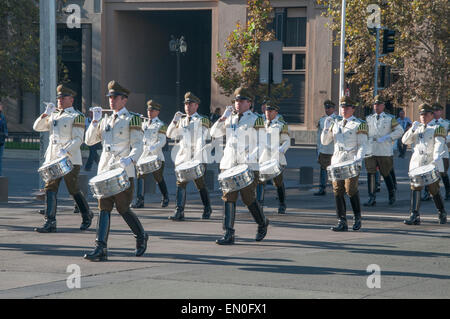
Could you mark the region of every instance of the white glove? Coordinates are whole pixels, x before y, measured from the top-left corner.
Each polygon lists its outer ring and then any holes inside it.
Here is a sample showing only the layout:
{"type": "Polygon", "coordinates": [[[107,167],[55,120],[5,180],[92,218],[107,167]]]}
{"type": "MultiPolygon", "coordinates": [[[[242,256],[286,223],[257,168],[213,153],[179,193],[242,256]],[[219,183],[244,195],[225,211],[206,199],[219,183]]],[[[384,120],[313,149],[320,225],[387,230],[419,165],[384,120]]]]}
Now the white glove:
{"type": "Polygon", "coordinates": [[[420,126],[420,122],[416,121],[414,121],[411,128],[412,130],[413,131],[414,131],[420,126]]]}
{"type": "Polygon", "coordinates": [[[120,166],[125,169],[127,167],[132,164],[132,159],[129,157],[125,157],[127,158],[121,158],[120,161],[120,166]]]}
{"type": "Polygon", "coordinates": [[[149,152],[152,152],[156,150],[156,146],[154,145],[150,145],[148,148],[149,152]]]}
{"type": "Polygon", "coordinates": [[[354,161],[360,162],[361,160],[362,162],[362,158],[357,155],[354,156],[354,161]]]}
{"type": "Polygon", "coordinates": [[[64,157],[68,154],[67,150],[63,149],[60,149],[57,154],[58,157],[64,157]]]}
{"type": "Polygon", "coordinates": [[[234,109],[234,107],[230,105],[228,106],[227,106],[222,116],[222,119],[225,119],[229,117],[232,113],[234,109]]]}
{"type": "Polygon", "coordinates": [[[45,105],[46,103],[46,109],[44,113],[44,114],[49,115],[53,113],[56,109],[55,104],[54,104],[50,102],[51,103],[44,102],[45,105]]]}
{"type": "Polygon", "coordinates": [[[178,122],[181,118],[183,114],[182,112],[178,111],[177,113],[176,111],[174,118],[173,117],[173,122],[178,122]]]}
{"type": "Polygon", "coordinates": [[[324,130],[328,130],[331,126],[332,125],[332,121],[333,121],[331,117],[327,117],[324,122],[324,130]]]}
{"type": "Polygon", "coordinates": [[[377,139],[378,144],[379,143],[382,143],[389,139],[390,137],[390,135],[386,135],[382,137],[377,139]]]}
{"type": "Polygon", "coordinates": [[[102,116],[102,108],[100,107],[94,107],[90,110],[92,110],[93,116],[93,121],[97,121],[97,122],[101,120],[102,116]]]}

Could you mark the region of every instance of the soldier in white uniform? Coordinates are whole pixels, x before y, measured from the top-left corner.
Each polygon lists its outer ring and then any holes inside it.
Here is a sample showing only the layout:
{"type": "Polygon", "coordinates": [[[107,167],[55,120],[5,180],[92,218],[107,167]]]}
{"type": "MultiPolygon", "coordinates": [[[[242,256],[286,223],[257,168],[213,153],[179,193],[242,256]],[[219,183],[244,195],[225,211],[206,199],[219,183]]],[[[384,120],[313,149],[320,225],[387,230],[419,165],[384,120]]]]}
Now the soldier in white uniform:
{"type": "Polygon", "coordinates": [[[82,163],[82,159],[80,147],[82,143],[85,129],[85,118],[83,114],[74,109],[73,104],[76,92],[61,84],[57,88],[58,109],[56,111],[53,104],[48,104],[46,110],[35,122],[33,126],[34,130],[40,132],[50,131],[49,144],[45,154],[45,165],[59,158],[67,156],[74,166],[72,171],[63,177],[46,183],[45,187],[46,199],[46,207],[44,213],[45,224],[39,228],[35,228],[35,231],[42,233],[56,232],[57,194],[61,180],[64,179],[69,192],[73,197],[80,210],[82,218],[82,223],[79,230],[85,230],[89,228],[92,222],[93,214],[90,210],[87,202],[80,190],[78,177],[82,163]]]}
{"type": "Polygon", "coordinates": [[[83,257],[90,261],[102,261],[107,260],[107,244],[110,227],[110,216],[115,204],[117,210],[135,235],[136,241],[135,256],[143,255],[147,247],[148,236],[136,214],[129,208],[133,197],[135,170],[134,166],[142,152],[143,134],[141,129],[142,121],[139,114],[129,112],[126,107],[130,91],[115,81],[111,81],[108,85],[108,93],[110,108],[114,111],[111,116],[102,117],[102,109],[98,107],[93,109],[93,120],[86,133],[85,141],[86,145],[93,145],[101,141],[103,149],[98,166],[98,175],[121,166],[126,172],[130,181],[130,187],[119,194],[97,200],[100,211],[97,228],[96,246],[93,252],[87,254],[83,257]]]}
{"type": "Polygon", "coordinates": [[[334,143],[332,142],[326,146],[321,143],[321,134],[324,128],[324,124],[326,119],[330,117],[333,120],[340,120],[341,116],[338,115],[336,111],[336,107],[335,103],[330,100],[325,100],[324,105],[326,115],[320,118],[317,127],[318,128],[317,135],[317,141],[318,161],[320,168],[319,191],[312,195],[321,196],[326,195],[327,173],[327,167],[331,164],[331,160],[334,150],[334,143]]]}
{"type": "Polygon", "coordinates": [[[402,137],[403,129],[398,123],[394,116],[384,112],[385,108],[385,104],[383,98],[378,94],[374,99],[374,113],[366,118],[367,124],[369,129],[368,136],[369,141],[367,155],[365,159],[365,166],[367,171],[368,183],[368,189],[369,199],[365,206],[374,206],[376,203],[376,175],[378,166],[387,187],[389,195],[389,205],[395,204],[395,181],[390,173],[393,168],[393,153],[392,142],[402,137]]]}
{"type": "MultiPolygon", "coordinates": [[[[350,97],[345,96],[341,98],[340,103],[342,110],[343,120],[334,121],[329,117],[325,122],[324,129],[321,135],[321,140],[322,144],[327,145],[334,141],[334,152],[331,161],[331,165],[337,164],[347,161],[362,161],[365,155],[367,147],[367,142],[368,128],[365,122],[353,116],[355,109],[355,104],[350,97]]],[[[334,231],[347,231],[348,229],[346,216],[345,193],[349,196],[354,215],[354,219],[353,230],[359,230],[361,226],[361,215],[360,200],[358,188],[358,183],[359,175],[352,178],[343,180],[333,181],[333,189],[335,197],[338,222],[337,226],[331,228],[334,231]]]]}
{"type": "MultiPolygon", "coordinates": [[[[161,105],[151,99],[147,103],[147,111],[148,119],[144,120],[142,124],[142,129],[144,133],[143,150],[140,159],[150,156],[156,156],[162,163],[161,168],[153,172],[151,172],[162,194],[161,207],[167,207],[169,203],[169,196],[166,184],[163,176],[165,159],[162,149],[166,143],[166,137],[167,127],[164,122],[158,118],[161,109],[161,105]]],[[[144,208],[144,180],[145,176],[139,174],[137,181],[137,198],[135,204],[132,205],[132,208],[144,208]]]]}
{"type": "MultiPolygon", "coordinates": [[[[184,104],[186,115],[178,111],[175,115],[167,130],[167,137],[173,139],[179,139],[177,146],[179,148],[175,160],[175,168],[179,165],[190,161],[197,160],[204,165],[206,171],[206,165],[210,159],[208,158],[207,141],[211,139],[209,134],[210,124],[209,118],[197,113],[201,100],[191,92],[187,92],[185,96],[184,104]]],[[[184,211],[186,199],[186,189],[188,182],[181,182],[177,180],[176,199],[176,209],[174,215],[168,218],[174,221],[180,221],[184,220],[184,211]]],[[[212,212],[209,195],[203,176],[193,181],[199,191],[204,208],[202,219],[209,219],[212,212]]]]}
{"type": "Polygon", "coordinates": [[[220,163],[220,169],[223,171],[241,164],[247,164],[250,170],[253,170],[255,174],[253,183],[246,187],[238,191],[223,193],[222,199],[224,202],[223,228],[225,232],[224,236],[215,242],[220,245],[227,245],[234,244],[235,234],[234,226],[236,209],[236,202],[240,193],[244,203],[248,208],[258,226],[256,241],[261,241],[266,236],[269,220],[265,217],[261,207],[256,197],[256,188],[259,175],[255,171],[259,169],[258,160],[258,130],[264,129],[264,123],[263,118],[252,112],[250,109],[253,100],[247,88],[237,88],[234,93],[234,99],[235,107],[227,107],[221,118],[215,123],[211,129],[211,136],[215,138],[219,138],[226,135],[226,144],[223,156],[220,163]]]}
{"type": "MultiPolygon", "coordinates": [[[[259,160],[260,165],[269,160],[277,159],[282,168],[287,166],[285,154],[290,145],[290,140],[287,123],[284,121],[279,113],[279,107],[276,105],[267,103],[265,110],[265,141],[260,141],[260,147],[263,147],[259,160]],[[272,139],[280,142],[276,145],[272,145],[271,143],[272,139]],[[276,136],[275,140],[273,136],[276,136]]],[[[277,190],[279,205],[278,214],[285,214],[286,208],[285,197],[285,186],[283,180],[283,172],[273,179],[273,183],[277,190]]]]}
{"type": "MultiPolygon", "coordinates": [[[[450,200],[450,182],[448,174],[449,162],[449,153],[447,144],[444,144],[444,148],[445,152],[441,159],[443,159],[444,171],[440,173],[442,181],[444,185],[445,189],[445,200],[450,200]]],[[[436,125],[444,127],[447,131],[450,130],[450,122],[447,120],[442,118],[443,107],[438,103],[434,103],[432,106],[433,110],[434,118],[429,125],[436,125]]],[[[427,192],[427,187],[425,187],[425,192],[427,192]]]]}
{"type": "MultiPolygon", "coordinates": [[[[412,124],[411,128],[405,133],[402,139],[402,143],[413,146],[413,153],[410,162],[409,169],[410,171],[416,168],[430,164],[434,164],[440,173],[444,171],[444,167],[442,158],[445,151],[445,145],[447,133],[447,128],[437,125],[432,125],[433,115],[433,109],[428,103],[424,103],[419,107],[420,119],[420,123],[416,121],[412,124]]],[[[410,215],[409,219],[403,222],[408,225],[416,225],[420,224],[420,215],[419,211],[420,205],[420,193],[423,187],[417,187],[411,184],[410,215]]],[[[442,198],[439,191],[439,180],[427,186],[438,211],[439,224],[445,224],[447,220],[447,216],[442,198]]]]}

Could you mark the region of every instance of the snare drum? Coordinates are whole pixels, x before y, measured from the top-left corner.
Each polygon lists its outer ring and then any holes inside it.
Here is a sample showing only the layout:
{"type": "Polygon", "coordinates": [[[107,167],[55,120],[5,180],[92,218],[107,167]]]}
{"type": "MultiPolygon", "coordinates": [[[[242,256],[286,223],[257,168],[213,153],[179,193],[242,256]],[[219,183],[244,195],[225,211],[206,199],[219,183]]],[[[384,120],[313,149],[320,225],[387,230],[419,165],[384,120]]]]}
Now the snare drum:
{"type": "Polygon", "coordinates": [[[259,168],[259,177],[260,181],[264,182],[275,178],[281,174],[283,170],[283,167],[282,167],[277,159],[273,159],[262,163],[259,168]]]}
{"type": "Polygon", "coordinates": [[[179,165],[175,168],[175,174],[177,178],[177,181],[182,182],[186,182],[190,181],[195,180],[203,176],[205,171],[205,167],[200,161],[196,160],[195,160],[190,161],[179,165]]]}
{"type": "Polygon", "coordinates": [[[410,170],[408,174],[410,178],[411,185],[415,187],[419,187],[429,185],[439,180],[440,179],[440,175],[438,169],[433,164],[429,164],[427,165],[421,166],[414,169],[410,170]]]}
{"type": "Polygon", "coordinates": [[[38,169],[39,174],[46,184],[51,181],[62,177],[72,171],[73,165],[68,156],[59,158],[49,163],[44,165],[38,169]]]}
{"type": "Polygon", "coordinates": [[[162,167],[162,162],[158,157],[157,155],[150,155],[152,156],[147,156],[139,159],[136,166],[137,172],[141,175],[149,174],[158,170],[162,167]]]}
{"type": "Polygon", "coordinates": [[[253,173],[246,164],[243,164],[226,170],[220,174],[219,173],[218,179],[220,187],[225,194],[230,192],[237,191],[248,186],[253,183],[254,179],[254,175],[253,173]]]}
{"type": "Polygon", "coordinates": [[[98,175],[89,180],[89,185],[94,197],[98,199],[110,197],[118,194],[126,190],[130,187],[130,182],[128,176],[126,172],[123,168],[116,168],[118,169],[111,170],[98,175]]]}
{"type": "Polygon", "coordinates": [[[352,160],[348,160],[350,161],[344,161],[344,162],[328,166],[327,169],[328,176],[331,181],[334,181],[343,180],[355,177],[359,175],[361,170],[361,162],[352,160]]]}

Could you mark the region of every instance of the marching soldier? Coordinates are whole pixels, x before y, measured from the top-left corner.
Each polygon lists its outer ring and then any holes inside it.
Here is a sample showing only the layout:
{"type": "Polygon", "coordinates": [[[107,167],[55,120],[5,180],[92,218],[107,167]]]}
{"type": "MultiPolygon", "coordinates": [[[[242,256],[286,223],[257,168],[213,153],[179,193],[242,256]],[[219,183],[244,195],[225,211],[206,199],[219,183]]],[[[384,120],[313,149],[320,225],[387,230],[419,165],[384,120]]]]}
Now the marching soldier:
{"type": "MultiPolygon", "coordinates": [[[[142,158],[149,156],[156,155],[158,159],[162,161],[162,165],[160,169],[151,173],[157,183],[163,197],[161,203],[161,207],[167,207],[169,203],[169,197],[167,187],[163,175],[165,159],[162,150],[166,143],[166,138],[167,126],[158,117],[161,109],[161,105],[150,99],[147,103],[147,110],[148,120],[145,120],[142,125],[142,129],[144,133],[143,150],[141,157],[142,158]]],[[[138,175],[137,186],[137,198],[136,203],[132,205],[132,208],[144,208],[144,180],[145,176],[141,175],[138,175]]]]}
{"type": "Polygon", "coordinates": [[[110,228],[111,211],[115,207],[132,231],[136,239],[136,245],[135,256],[142,256],[146,250],[148,238],[140,221],[134,212],[129,208],[133,197],[135,170],[134,166],[142,152],[143,133],[141,129],[142,121],[139,115],[128,111],[126,105],[130,91],[115,81],[111,81],[108,85],[108,93],[110,109],[114,111],[112,116],[102,118],[102,110],[99,106],[93,109],[93,120],[86,133],[85,141],[86,145],[93,145],[101,141],[103,148],[98,167],[98,175],[115,168],[118,163],[126,172],[130,181],[130,187],[116,195],[98,199],[98,205],[100,212],[97,227],[96,245],[93,252],[85,254],[84,258],[90,261],[107,261],[107,244],[110,228]]]}
{"type": "MultiPolygon", "coordinates": [[[[266,141],[260,141],[260,146],[262,142],[265,146],[262,151],[259,162],[261,164],[272,159],[277,159],[283,168],[287,165],[285,154],[290,145],[290,140],[287,123],[281,119],[281,115],[279,115],[279,109],[278,105],[266,103],[265,116],[266,120],[265,123],[266,141]],[[278,137],[274,140],[280,141],[278,145],[271,145],[269,141],[272,141],[274,135],[278,137]]],[[[278,214],[285,214],[286,208],[285,197],[285,186],[283,180],[283,173],[274,178],[273,183],[277,190],[279,205],[278,214]]]]}
{"type": "MultiPolygon", "coordinates": [[[[428,103],[424,103],[419,107],[420,123],[415,121],[412,126],[404,135],[401,142],[408,145],[413,145],[413,153],[410,162],[409,171],[419,167],[430,164],[434,164],[439,171],[443,173],[444,169],[442,158],[445,147],[444,147],[447,135],[447,128],[440,125],[432,125],[433,115],[433,109],[428,103]]],[[[420,224],[420,216],[419,212],[420,204],[420,195],[422,186],[417,187],[411,184],[410,211],[410,217],[403,222],[408,225],[416,225],[420,224]]],[[[438,211],[439,224],[445,224],[447,220],[447,216],[442,198],[439,191],[439,180],[427,186],[438,211]]]]}
{"type": "Polygon", "coordinates": [[[57,94],[58,108],[55,110],[54,104],[48,104],[44,113],[34,122],[33,129],[39,132],[50,132],[48,149],[46,150],[45,163],[49,163],[59,158],[67,156],[74,166],[72,171],[63,177],[47,182],[45,186],[46,200],[46,207],[44,213],[45,224],[39,228],[35,228],[35,232],[46,233],[56,232],[57,194],[61,180],[63,179],[70,194],[71,194],[79,208],[82,218],[80,230],[85,230],[89,228],[93,218],[93,214],[90,210],[87,202],[80,190],[78,177],[82,163],[82,159],[80,147],[83,142],[85,127],[85,118],[83,114],[74,109],[73,104],[76,92],[63,85],[57,86],[57,94]]]}
{"type": "MultiPolygon", "coordinates": [[[[450,182],[448,174],[449,162],[449,153],[447,144],[445,142],[444,147],[445,152],[442,158],[444,167],[444,171],[440,173],[445,189],[445,200],[450,200],[450,182]]],[[[447,120],[442,118],[443,107],[439,103],[435,103],[432,105],[434,114],[434,118],[431,123],[434,125],[439,125],[445,128],[447,132],[450,130],[450,122],[447,120]]]]}
{"type": "MultiPolygon", "coordinates": [[[[200,115],[197,112],[201,100],[191,92],[187,92],[184,98],[185,114],[178,112],[175,115],[167,130],[167,137],[174,139],[180,138],[178,144],[179,148],[175,160],[175,167],[186,162],[193,160],[198,160],[205,166],[208,161],[208,157],[206,147],[206,143],[210,138],[209,132],[210,124],[208,117],[200,115]]],[[[174,215],[168,218],[174,221],[180,221],[184,220],[184,211],[186,199],[186,189],[188,182],[181,182],[177,180],[176,199],[176,209],[174,215]]],[[[193,181],[199,191],[204,208],[202,219],[209,219],[212,212],[209,195],[203,176],[193,181]]]]}
{"type": "Polygon", "coordinates": [[[392,142],[402,137],[403,129],[398,123],[394,116],[384,112],[385,106],[385,102],[381,96],[377,95],[374,100],[373,109],[374,107],[374,113],[366,118],[369,130],[368,135],[369,140],[367,156],[365,159],[365,166],[367,171],[368,181],[368,187],[369,199],[365,206],[374,206],[376,203],[376,175],[378,166],[385,182],[389,193],[389,205],[395,204],[395,182],[391,173],[393,169],[393,153],[392,142]]]}
{"type": "MultiPolygon", "coordinates": [[[[220,163],[220,169],[225,170],[241,164],[247,164],[250,170],[256,171],[258,168],[258,151],[257,142],[258,130],[264,129],[264,123],[263,118],[250,111],[252,100],[248,89],[242,87],[235,90],[234,95],[235,113],[232,106],[228,106],[221,118],[215,123],[211,129],[211,137],[218,138],[226,135],[226,145],[224,151],[224,155],[220,163]],[[249,139],[249,145],[244,145],[246,139],[249,139]],[[254,150],[249,146],[255,146],[254,150]]],[[[225,232],[224,236],[215,242],[220,245],[227,245],[234,244],[235,235],[234,225],[236,210],[236,202],[240,192],[242,200],[249,210],[254,219],[258,225],[256,241],[261,241],[266,236],[269,220],[265,217],[261,207],[255,195],[255,191],[259,174],[255,173],[254,180],[252,184],[238,191],[234,191],[223,194],[224,207],[223,228],[225,232]]]]}
{"type": "MultiPolygon", "coordinates": [[[[334,121],[329,117],[324,124],[324,129],[321,135],[321,140],[322,144],[327,145],[334,141],[334,152],[331,161],[331,165],[337,164],[346,161],[353,160],[356,162],[362,161],[366,152],[367,144],[368,127],[365,122],[353,116],[355,109],[355,105],[350,97],[345,96],[341,98],[340,103],[342,110],[343,120],[334,121]]],[[[338,222],[337,226],[331,228],[334,231],[347,231],[348,229],[346,216],[345,193],[349,196],[354,215],[354,219],[353,230],[359,230],[361,226],[361,217],[360,198],[358,188],[358,183],[359,175],[348,179],[333,181],[333,189],[335,197],[338,222]]]]}
{"type": "Polygon", "coordinates": [[[326,194],[327,174],[327,167],[331,164],[331,160],[334,150],[334,146],[333,142],[327,145],[323,145],[321,142],[321,134],[324,128],[325,120],[329,117],[334,120],[340,120],[341,118],[336,111],[336,107],[335,103],[330,100],[325,100],[324,105],[326,115],[320,118],[317,127],[318,127],[317,138],[318,162],[320,165],[320,182],[319,191],[313,194],[316,196],[322,196],[326,194]]]}

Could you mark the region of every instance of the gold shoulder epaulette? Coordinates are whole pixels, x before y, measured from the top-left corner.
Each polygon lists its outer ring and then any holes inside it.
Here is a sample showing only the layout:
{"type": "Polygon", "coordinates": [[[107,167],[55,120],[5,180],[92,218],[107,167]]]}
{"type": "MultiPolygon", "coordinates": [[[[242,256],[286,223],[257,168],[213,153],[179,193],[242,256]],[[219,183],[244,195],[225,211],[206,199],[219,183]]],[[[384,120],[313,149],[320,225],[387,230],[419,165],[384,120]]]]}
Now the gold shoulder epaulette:
{"type": "Polygon", "coordinates": [[[201,120],[202,125],[209,129],[211,127],[210,122],[210,120],[206,117],[202,117],[201,120]]]}
{"type": "Polygon", "coordinates": [[[167,126],[164,124],[161,126],[160,127],[158,133],[165,134],[166,134],[167,130],[167,126]]]}
{"type": "Polygon", "coordinates": [[[262,117],[258,116],[254,124],[254,128],[257,129],[264,128],[264,119],[262,117]]]}
{"type": "Polygon", "coordinates": [[[84,115],[80,113],[81,114],[77,115],[74,121],[73,126],[81,127],[84,128],[85,126],[85,117],[84,115]]]}
{"type": "Polygon", "coordinates": [[[439,125],[435,129],[434,135],[435,137],[438,136],[446,138],[447,137],[447,133],[445,128],[444,127],[439,125]]]}
{"type": "Polygon", "coordinates": [[[136,113],[132,113],[133,116],[132,117],[129,123],[129,124],[130,129],[136,129],[141,130],[142,126],[142,118],[138,115],[136,113]]]}
{"type": "Polygon", "coordinates": [[[397,126],[398,124],[399,126],[399,124],[395,117],[393,117],[391,121],[391,127],[393,128],[397,126]]]}
{"type": "Polygon", "coordinates": [[[367,123],[363,121],[364,122],[361,122],[358,128],[357,133],[358,134],[368,134],[368,127],[367,123]]]}

